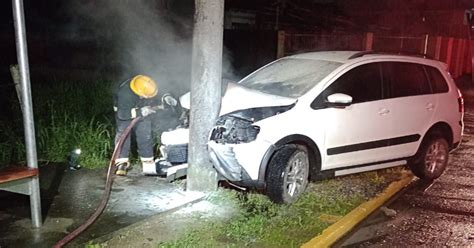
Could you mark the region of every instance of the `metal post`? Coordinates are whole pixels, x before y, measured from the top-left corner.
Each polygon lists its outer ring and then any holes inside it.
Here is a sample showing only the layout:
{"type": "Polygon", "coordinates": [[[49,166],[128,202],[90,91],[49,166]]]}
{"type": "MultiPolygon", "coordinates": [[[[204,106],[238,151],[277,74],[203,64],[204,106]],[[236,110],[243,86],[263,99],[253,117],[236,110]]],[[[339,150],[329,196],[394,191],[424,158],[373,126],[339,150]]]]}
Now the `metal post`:
{"type": "Polygon", "coordinates": [[[365,38],[365,47],[364,47],[366,51],[371,51],[373,50],[373,46],[374,34],[371,32],[367,32],[365,38]]]}
{"type": "Polygon", "coordinates": [[[285,56],[285,31],[281,30],[277,32],[277,58],[281,58],[285,56]]]}
{"type": "Polygon", "coordinates": [[[210,130],[214,126],[220,110],[221,95],[222,60],[223,38],[224,0],[209,1],[205,0],[195,0],[195,20],[193,36],[192,67],[191,96],[190,131],[189,156],[188,160],[189,164],[187,176],[187,190],[205,192],[217,189],[217,172],[213,169],[208,153],[207,146],[210,130]]]}
{"type": "MultiPolygon", "coordinates": [[[[15,30],[17,54],[18,63],[20,68],[21,84],[21,96],[23,104],[23,115],[24,129],[26,148],[26,152],[28,167],[33,168],[38,168],[37,162],[34,123],[31,95],[29,71],[27,50],[25,26],[23,4],[23,0],[12,0],[14,22],[15,30]]],[[[39,186],[39,180],[37,176],[32,178],[29,184],[30,190],[30,204],[33,226],[38,227],[42,226],[41,205],[39,186]]]]}
{"type": "Polygon", "coordinates": [[[429,35],[427,33],[424,37],[423,47],[422,54],[427,55],[427,51],[429,39],[429,35]]]}

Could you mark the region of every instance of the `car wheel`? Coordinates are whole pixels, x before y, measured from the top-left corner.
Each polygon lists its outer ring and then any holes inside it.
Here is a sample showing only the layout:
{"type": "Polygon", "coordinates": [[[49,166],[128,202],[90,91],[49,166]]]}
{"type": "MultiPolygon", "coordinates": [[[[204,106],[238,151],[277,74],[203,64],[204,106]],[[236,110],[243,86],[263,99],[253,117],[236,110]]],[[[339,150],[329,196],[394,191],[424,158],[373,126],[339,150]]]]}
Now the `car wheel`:
{"type": "Polygon", "coordinates": [[[438,136],[434,136],[422,145],[419,155],[415,162],[410,164],[410,168],[415,175],[421,179],[429,180],[433,180],[439,177],[443,173],[446,168],[448,160],[449,152],[449,146],[447,142],[444,138],[438,136]]]}
{"type": "Polygon", "coordinates": [[[308,183],[309,169],[309,162],[308,153],[306,147],[297,145],[286,145],[278,150],[274,155],[270,161],[266,177],[267,187],[267,194],[271,200],[275,202],[288,204],[294,202],[304,191],[308,183]]]}

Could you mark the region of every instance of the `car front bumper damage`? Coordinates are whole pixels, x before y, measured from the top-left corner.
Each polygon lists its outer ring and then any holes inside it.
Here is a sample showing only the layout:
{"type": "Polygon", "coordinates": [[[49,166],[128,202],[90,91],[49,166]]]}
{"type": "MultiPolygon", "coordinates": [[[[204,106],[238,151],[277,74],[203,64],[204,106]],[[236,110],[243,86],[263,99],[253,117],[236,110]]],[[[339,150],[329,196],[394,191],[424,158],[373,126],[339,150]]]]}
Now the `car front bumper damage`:
{"type": "Polygon", "coordinates": [[[208,148],[210,157],[215,169],[226,179],[233,182],[242,182],[243,185],[254,184],[250,182],[255,182],[259,180],[262,159],[265,155],[267,151],[272,145],[271,143],[263,141],[255,141],[247,143],[235,144],[226,144],[218,143],[215,141],[210,141],[208,144],[208,148]]]}
{"type": "MultiPolygon", "coordinates": [[[[208,142],[208,150],[211,161],[217,172],[221,175],[221,179],[239,183],[243,186],[251,186],[255,185],[262,175],[260,169],[262,163],[262,159],[266,153],[273,146],[270,142],[256,140],[246,143],[232,144],[226,143],[222,143],[212,140],[208,142]]],[[[161,145],[160,149],[162,156],[159,161],[165,160],[171,165],[170,169],[187,163],[187,149],[188,144],[183,144],[184,140],[179,138],[183,130],[167,132],[165,141],[169,144],[161,145]],[[173,142],[171,139],[173,136],[173,142]]],[[[168,174],[172,174],[173,170],[169,170],[168,174]]]]}

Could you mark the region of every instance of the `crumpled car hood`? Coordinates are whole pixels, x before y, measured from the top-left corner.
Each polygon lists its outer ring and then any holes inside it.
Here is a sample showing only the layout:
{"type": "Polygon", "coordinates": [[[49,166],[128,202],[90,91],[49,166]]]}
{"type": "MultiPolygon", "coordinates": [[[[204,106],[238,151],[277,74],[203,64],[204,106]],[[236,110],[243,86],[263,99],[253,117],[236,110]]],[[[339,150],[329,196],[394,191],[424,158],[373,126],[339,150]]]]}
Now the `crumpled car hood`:
{"type": "MultiPolygon", "coordinates": [[[[239,110],[247,109],[251,108],[264,107],[281,106],[290,105],[296,102],[296,99],[290,98],[274,95],[268,94],[255,90],[246,88],[234,83],[229,83],[225,93],[222,99],[222,103],[220,113],[222,115],[239,110]]],[[[189,92],[180,97],[180,102],[183,107],[189,109],[190,107],[190,92],[189,92]]]]}

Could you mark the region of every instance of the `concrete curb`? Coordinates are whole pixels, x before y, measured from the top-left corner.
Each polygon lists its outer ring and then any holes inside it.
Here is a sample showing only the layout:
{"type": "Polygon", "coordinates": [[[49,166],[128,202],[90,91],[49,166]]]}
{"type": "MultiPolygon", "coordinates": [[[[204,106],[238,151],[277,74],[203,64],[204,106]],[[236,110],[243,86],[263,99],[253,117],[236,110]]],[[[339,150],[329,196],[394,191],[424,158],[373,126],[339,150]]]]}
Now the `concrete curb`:
{"type": "Polygon", "coordinates": [[[320,235],[315,237],[301,246],[301,248],[324,247],[329,247],[345,235],[370,214],[381,206],[393,196],[412,181],[414,177],[410,172],[404,172],[401,179],[399,181],[393,182],[381,193],[368,201],[361,204],[341,219],[324,230],[320,235]]]}

